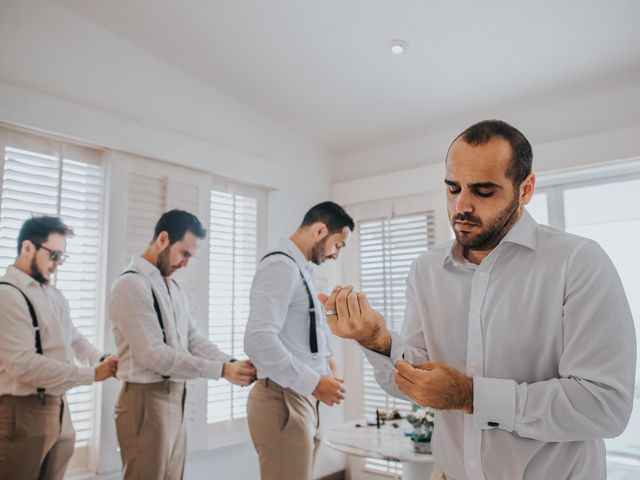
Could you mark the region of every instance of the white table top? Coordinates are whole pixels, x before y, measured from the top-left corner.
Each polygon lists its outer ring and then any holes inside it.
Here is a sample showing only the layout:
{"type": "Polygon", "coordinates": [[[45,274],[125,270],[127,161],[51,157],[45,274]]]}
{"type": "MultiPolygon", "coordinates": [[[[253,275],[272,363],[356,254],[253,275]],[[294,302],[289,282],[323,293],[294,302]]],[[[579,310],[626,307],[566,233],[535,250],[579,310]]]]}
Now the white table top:
{"type": "Polygon", "coordinates": [[[434,462],[431,454],[419,454],[414,452],[413,443],[409,437],[405,437],[404,432],[411,427],[405,420],[388,421],[378,429],[374,426],[367,426],[366,420],[348,422],[325,433],[325,442],[331,447],[343,453],[363,457],[369,457],[387,460],[405,462],[418,462],[423,463],[434,462]],[[394,428],[391,423],[397,423],[400,427],[394,428]],[[354,426],[360,423],[361,427],[354,426]]]}

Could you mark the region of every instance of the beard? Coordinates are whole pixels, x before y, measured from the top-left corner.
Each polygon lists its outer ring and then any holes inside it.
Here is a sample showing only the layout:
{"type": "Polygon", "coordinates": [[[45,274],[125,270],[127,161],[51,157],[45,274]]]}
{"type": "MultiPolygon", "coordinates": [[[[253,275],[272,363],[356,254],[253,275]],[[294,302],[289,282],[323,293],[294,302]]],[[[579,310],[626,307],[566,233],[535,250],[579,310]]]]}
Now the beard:
{"type": "Polygon", "coordinates": [[[476,225],[480,228],[480,232],[476,234],[454,230],[455,236],[458,243],[466,249],[478,251],[485,251],[495,248],[513,226],[518,218],[518,213],[520,209],[518,192],[516,191],[512,200],[508,206],[487,222],[487,226],[483,228],[484,222],[479,217],[475,216],[470,213],[458,214],[451,218],[451,224],[453,228],[458,221],[468,222],[476,225]]]}
{"type": "Polygon", "coordinates": [[[163,277],[168,277],[175,272],[177,268],[170,265],[169,257],[170,245],[169,245],[158,255],[157,260],[157,267],[163,277]]]}
{"type": "Polygon", "coordinates": [[[310,261],[317,265],[319,265],[323,262],[326,257],[325,252],[325,245],[329,235],[327,235],[319,240],[312,248],[310,261]]]}
{"type": "Polygon", "coordinates": [[[37,265],[35,255],[31,263],[30,269],[32,278],[42,285],[46,285],[49,284],[49,280],[45,277],[37,265]]]}

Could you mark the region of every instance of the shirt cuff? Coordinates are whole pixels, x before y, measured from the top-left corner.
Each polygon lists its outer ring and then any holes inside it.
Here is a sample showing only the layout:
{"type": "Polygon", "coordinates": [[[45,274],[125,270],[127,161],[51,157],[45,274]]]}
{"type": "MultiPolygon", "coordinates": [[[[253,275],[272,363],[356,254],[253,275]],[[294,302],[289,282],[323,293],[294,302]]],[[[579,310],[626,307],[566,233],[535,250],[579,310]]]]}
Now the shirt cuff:
{"type": "Polygon", "coordinates": [[[223,368],[224,362],[217,360],[207,360],[203,369],[202,376],[209,379],[217,380],[221,378],[223,372],[223,368]]]}
{"type": "Polygon", "coordinates": [[[394,331],[390,331],[391,340],[391,344],[390,357],[393,365],[399,361],[404,359],[405,344],[402,338],[399,333],[394,331]]]}
{"type": "Polygon", "coordinates": [[[516,384],[515,380],[478,377],[473,377],[474,395],[474,407],[473,418],[475,428],[485,430],[499,428],[513,433],[516,413],[516,384]]]}
{"type": "Polygon", "coordinates": [[[317,386],[320,380],[321,375],[313,369],[309,368],[299,376],[299,379],[294,386],[290,387],[295,391],[300,394],[306,396],[310,396],[313,392],[317,386]]]}
{"type": "Polygon", "coordinates": [[[95,368],[91,367],[77,367],[77,385],[88,385],[92,384],[95,380],[95,368]]]}

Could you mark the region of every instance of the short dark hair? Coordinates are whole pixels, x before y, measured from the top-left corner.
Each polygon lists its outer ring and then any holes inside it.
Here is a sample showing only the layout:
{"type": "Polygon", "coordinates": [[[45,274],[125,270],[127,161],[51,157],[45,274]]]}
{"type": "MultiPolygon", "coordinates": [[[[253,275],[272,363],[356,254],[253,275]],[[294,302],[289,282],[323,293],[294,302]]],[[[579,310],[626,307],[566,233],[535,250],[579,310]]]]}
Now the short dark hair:
{"type": "Polygon", "coordinates": [[[511,166],[506,173],[507,177],[512,179],[515,185],[520,185],[528,176],[532,170],[532,166],[533,154],[531,145],[525,136],[517,129],[504,121],[492,119],[479,122],[469,127],[454,139],[451,145],[460,138],[467,143],[471,145],[484,145],[494,138],[499,137],[505,139],[510,145],[512,154],[511,157],[511,166]]]}
{"type": "Polygon", "coordinates": [[[324,223],[327,227],[330,234],[336,233],[341,231],[347,226],[352,232],[354,229],[354,221],[340,205],[330,201],[326,201],[313,206],[305,215],[300,227],[306,227],[318,222],[324,223]]]}
{"type": "Polygon", "coordinates": [[[168,233],[170,244],[172,244],[183,239],[187,231],[190,232],[200,239],[204,239],[206,235],[206,231],[196,216],[186,211],[174,209],[164,213],[158,221],[155,227],[153,240],[156,240],[160,233],[164,231],[168,233]]]}
{"type": "Polygon", "coordinates": [[[30,240],[38,249],[46,241],[51,233],[57,233],[67,237],[72,237],[74,234],[73,230],[62,221],[59,217],[47,216],[33,217],[25,221],[22,226],[19,233],[17,243],[17,251],[19,256],[22,245],[25,240],[30,240]]]}

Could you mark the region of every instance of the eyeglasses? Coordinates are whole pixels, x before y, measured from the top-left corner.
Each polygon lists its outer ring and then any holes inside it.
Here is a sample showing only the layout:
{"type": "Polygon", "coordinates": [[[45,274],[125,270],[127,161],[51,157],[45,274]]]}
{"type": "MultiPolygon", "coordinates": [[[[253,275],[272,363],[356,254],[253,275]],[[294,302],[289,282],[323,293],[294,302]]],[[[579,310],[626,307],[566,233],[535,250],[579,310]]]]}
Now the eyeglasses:
{"type": "Polygon", "coordinates": [[[52,250],[47,247],[43,245],[41,245],[37,248],[41,248],[49,252],[51,261],[56,262],[65,262],[69,257],[69,255],[62,252],[63,251],[57,250],[52,250]]]}

